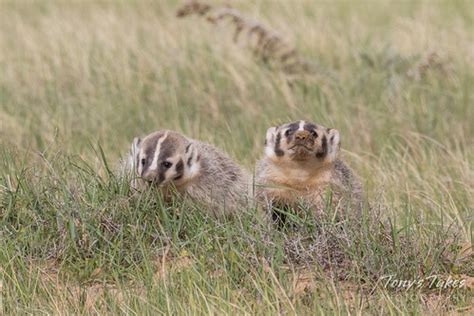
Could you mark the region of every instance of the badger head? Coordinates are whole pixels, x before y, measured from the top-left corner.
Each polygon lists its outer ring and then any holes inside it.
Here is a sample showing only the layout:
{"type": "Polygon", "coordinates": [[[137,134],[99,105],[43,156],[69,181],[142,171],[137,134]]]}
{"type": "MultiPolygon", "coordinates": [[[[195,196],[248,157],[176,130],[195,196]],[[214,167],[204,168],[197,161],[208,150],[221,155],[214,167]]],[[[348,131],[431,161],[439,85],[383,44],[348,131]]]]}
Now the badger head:
{"type": "Polygon", "coordinates": [[[136,137],[132,144],[131,152],[134,160],[134,170],[138,178],[151,185],[162,186],[173,184],[178,187],[192,180],[199,175],[200,167],[200,157],[195,144],[193,140],[189,139],[177,132],[166,130],[161,130],[150,134],[142,139],[136,137]]]}
{"type": "Polygon", "coordinates": [[[265,144],[265,156],[273,162],[277,164],[283,165],[287,164],[292,165],[303,165],[315,167],[322,166],[333,163],[336,159],[338,155],[340,146],[340,136],[338,130],[324,127],[308,121],[301,120],[295,122],[284,124],[280,126],[272,127],[267,130],[265,144]]]}

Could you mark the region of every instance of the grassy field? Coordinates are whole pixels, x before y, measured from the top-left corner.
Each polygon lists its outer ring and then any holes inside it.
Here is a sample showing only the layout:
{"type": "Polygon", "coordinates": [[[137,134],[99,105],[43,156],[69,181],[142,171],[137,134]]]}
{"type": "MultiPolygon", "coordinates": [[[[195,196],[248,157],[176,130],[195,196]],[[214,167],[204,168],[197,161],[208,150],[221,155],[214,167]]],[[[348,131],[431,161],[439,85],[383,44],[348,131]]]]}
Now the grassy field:
{"type": "Polygon", "coordinates": [[[280,66],[263,62],[244,39],[234,44],[232,24],[223,22],[215,26],[199,16],[175,17],[181,1],[154,1],[65,2],[42,1],[1,1],[0,11],[0,314],[47,314],[270,314],[371,313],[375,314],[473,312],[474,116],[474,3],[470,1],[345,1],[281,0],[231,1],[235,9],[277,31],[315,66],[310,74],[288,74],[280,66]],[[113,174],[117,161],[126,153],[133,137],[166,127],[219,146],[249,169],[262,154],[265,131],[270,126],[298,119],[306,119],[340,130],[344,157],[363,180],[370,205],[359,221],[334,222],[330,216],[317,222],[310,218],[296,223],[297,231],[279,231],[270,226],[252,208],[233,219],[217,219],[206,215],[206,210],[181,202],[163,205],[153,191],[131,199],[127,185],[119,182],[113,174]],[[450,277],[466,281],[462,288],[435,287],[450,277]],[[422,286],[405,289],[396,280],[420,280],[422,286]]]}

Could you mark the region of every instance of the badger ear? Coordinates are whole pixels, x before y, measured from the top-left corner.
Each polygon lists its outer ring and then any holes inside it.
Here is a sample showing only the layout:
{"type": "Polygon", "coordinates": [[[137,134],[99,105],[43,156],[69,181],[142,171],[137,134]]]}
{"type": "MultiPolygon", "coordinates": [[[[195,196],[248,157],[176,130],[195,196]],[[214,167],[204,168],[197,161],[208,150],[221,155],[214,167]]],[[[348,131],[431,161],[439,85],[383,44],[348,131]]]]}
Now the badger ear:
{"type": "Polygon", "coordinates": [[[130,150],[130,155],[134,157],[136,157],[138,155],[140,147],[141,142],[142,142],[141,138],[137,137],[136,136],[133,140],[130,150]]]}
{"type": "Polygon", "coordinates": [[[265,146],[268,147],[274,147],[275,141],[276,129],[277,131],[278,126],[274,126],[276,127],[271,127],[268,129],[267,129],[265,141],[265,146]]]}
{"type": "Polygon", "coordinates": [[[328,158],[332,160],[336,159],[340,149],[340,134],[338,130],[336,129],[330,129],[328,133],[328,158]]]}
{"type": "Polygon", "coordinates": [[[192,140],[188,139],[188,143],[186,144],[184,158],[185,156],[184,163],[184,171],[186,175],[187,178],[192,178],[199,172],[200,164],[200,160],[201,158],[199,152],[199,145],[197,144],[192,140]]]}
{"type": "Polygon", "coordinates": [[[132,145],[132,149],[137,150],[142,141],[141,138],[137,137],[136,136],[133,140],[132,145]]]}
{"type": "Polygon", "coordinates": [[[139,155],[140,145],[142,141],[140,137],[135,137],[131,145],[129,153],[128,163],[130,167],[130,171],[134,171],[138,173],[139,173],[138,166],[139,168],[139,155]]]}
{"type": "Polygon", "coordinates": [[[196,160],[198,155],[197,154],[196,145],[192,140],[188,139],[188,143],[186,144],[184,156],[185,157],[185,161],[184,161],[188,166],[189,168],[196,160]]]}

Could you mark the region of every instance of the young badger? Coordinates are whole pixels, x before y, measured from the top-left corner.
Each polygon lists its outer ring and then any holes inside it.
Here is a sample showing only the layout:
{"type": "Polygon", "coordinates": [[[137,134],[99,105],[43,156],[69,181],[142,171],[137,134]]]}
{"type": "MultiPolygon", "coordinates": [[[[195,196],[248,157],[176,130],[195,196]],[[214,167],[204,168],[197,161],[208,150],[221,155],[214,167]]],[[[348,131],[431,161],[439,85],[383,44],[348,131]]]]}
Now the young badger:
{"type": "Polygon", "coordinates": [[[264,158],[257,163],[256,179],[258,200],[270,210],[275,220],[284,220],[284,215],[278,213],[278,211],[289,207],[297,210],[300,205],[310,208],[317,214],[321,214],[327,204],[328,188],[332,193],[332,205],[338,208],[342,207],[346,210],[359,211],[362,205],[362,190],[360,182],[349,167],[342,161],[338,157],[340,145],[340,135],[336,129],[327,128],[304,120],[269,128],[266,135],[264,158]]]}
{"type": "Polygon", "coordinates": [[[165,199],[170,192],[175,190],[182,195],[206,206],[215,214],[223,212],[233,212],[239,207],[246,205],[250,190],[251,178],[241,167],[225,154],[212,146],[186,137],[179,133],[168,130],[161,130],[150,134],[143,139],[135,138],[132,144],[126,165],[126,169],[130,172],[132,188],[139,190],[150,185],[157,186],[163,192],[165,199]]]}

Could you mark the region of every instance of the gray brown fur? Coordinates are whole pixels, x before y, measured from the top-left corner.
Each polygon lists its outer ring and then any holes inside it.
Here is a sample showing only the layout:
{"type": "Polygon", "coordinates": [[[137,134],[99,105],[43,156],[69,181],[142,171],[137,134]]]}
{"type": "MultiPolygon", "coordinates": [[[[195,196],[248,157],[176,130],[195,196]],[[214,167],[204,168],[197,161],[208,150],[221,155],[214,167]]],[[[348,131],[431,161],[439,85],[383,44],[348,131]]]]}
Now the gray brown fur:
{"type": "Polygon", "coordinates": [[[150,186],[158,187],[166,196],[173,189],[181,195],[205,206],[212,212],[216,214],[225,213],[231,213],[242,207],[246,206],[251,192],[251,176],[227,155],[213,146],[205,143],[188,138],[177,132],[166,130],[161,130],[146,136],[143,140],[135,138],[131,147],[125,168],[131,176],[131,187],[139,191],[150,186]]]}
{"type": "Polygon", "coordinates": [[[340,140],[339,132],[335,129],[328,128],[306,121],[298,121],[267,129],[264,158],[257,163],[256,178],[258,200],[271,210],[274,206],[295,208],[302,204],[314,210],[316,214],[324,212],[326,204],[325,198],[329,189],[332,193],[332,205],[341,210],[358,212],[362,205],[362,187],[358,178],[350,168],[339,158],[340,140]]]}

